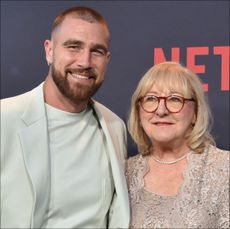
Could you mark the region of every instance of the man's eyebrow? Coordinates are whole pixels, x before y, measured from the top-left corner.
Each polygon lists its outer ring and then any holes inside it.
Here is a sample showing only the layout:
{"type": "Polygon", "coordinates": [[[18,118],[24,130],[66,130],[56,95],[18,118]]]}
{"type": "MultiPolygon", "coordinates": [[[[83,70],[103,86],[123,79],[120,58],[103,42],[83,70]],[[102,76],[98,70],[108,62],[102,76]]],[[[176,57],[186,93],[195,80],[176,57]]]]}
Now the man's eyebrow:
{"type": "MultiPolygon", "coordinates": [[[[66,41],[63,43],[63,46],[78,45],[79,45],[83,46],[84,44],[84,42],[78,40],[72,39],[70,39],[66,41]]],[[[94,44],[96,45],[91,45],[93,46],[89,49],[93,50],[100,49],[104,51],[106,54],[108,51],[108,49],[105,45],[101,44],[94,44]]]]}
{"type": "Polygon", "coordinates": [[[82,41],[70,39],[70,40],[65,41],[63,44],[63,46],[76,45],[81,45],[84,43],[82,41]]]}

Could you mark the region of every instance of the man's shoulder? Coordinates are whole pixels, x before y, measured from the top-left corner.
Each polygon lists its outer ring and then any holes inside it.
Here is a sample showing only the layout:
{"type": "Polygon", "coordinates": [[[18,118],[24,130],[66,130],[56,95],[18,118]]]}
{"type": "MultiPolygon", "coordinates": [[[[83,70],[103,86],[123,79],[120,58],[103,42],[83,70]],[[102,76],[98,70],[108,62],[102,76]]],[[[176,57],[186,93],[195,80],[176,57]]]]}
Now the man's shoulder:
{"type": "Polygon", "coordinates": [[[36,90],[38,90],[40,86],[39,86],[35,88],[22,94],[11,97],[6,98],[2,99],[1,100],[1,115],[7,114],[15,112],[19,112],[25,108],[30,102],[36,90]]]}
{"type": "Polygon", "coordinates": [[[93,106],[97,109],[95,110],[99,111],[104,118],[111,121],[112,120],[116,120],[123,123],[123,121],[120,117],[107,107],[99,102],[94,100],[93,101],[93,106]]]}
{"type": "Polygon", "coordinates": [[[12,125],[16,126],[20,121],[21,120],[20,118],[22,115],[24,111],[27,106],[29,96],[29,92],[28,92],[12,97],[6,98],[1,100],[1,128],[2,132],[4,130],[5,135],[7,135],[7,132],[11,130],[12,130],[12,125]]]}
{"type": "Polygon", "coordinates": [[[1,99],[1,105],[6,105],[10,104],[8,105],[15,103],[13,102],[18,102],[22,100],[26,97],[32,92],[30,91],[23,93],[18,95],[6,98],[1,99]]]}
{"type": "Polygon", "coordinates": [[[6,113],[22,109],[27,104],[32,92],[30,91],[29,91],[22,94],[15,96],[7,98],[2,99],[1,102],[1,113],[6,113]]]}

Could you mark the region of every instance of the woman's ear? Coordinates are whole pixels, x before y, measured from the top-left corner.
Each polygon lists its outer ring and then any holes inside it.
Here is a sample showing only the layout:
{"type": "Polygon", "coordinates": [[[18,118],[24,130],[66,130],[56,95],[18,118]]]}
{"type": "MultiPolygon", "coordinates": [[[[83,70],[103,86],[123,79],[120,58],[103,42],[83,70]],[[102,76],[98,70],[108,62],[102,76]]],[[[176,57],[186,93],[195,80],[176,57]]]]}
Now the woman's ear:
{"type": "Polygon", "coordinates": [[[194,114],[193,117],[191,125],[194,127],[195,123],[196,123],[196,117],[197,119],[196,114],[194,114]]]}

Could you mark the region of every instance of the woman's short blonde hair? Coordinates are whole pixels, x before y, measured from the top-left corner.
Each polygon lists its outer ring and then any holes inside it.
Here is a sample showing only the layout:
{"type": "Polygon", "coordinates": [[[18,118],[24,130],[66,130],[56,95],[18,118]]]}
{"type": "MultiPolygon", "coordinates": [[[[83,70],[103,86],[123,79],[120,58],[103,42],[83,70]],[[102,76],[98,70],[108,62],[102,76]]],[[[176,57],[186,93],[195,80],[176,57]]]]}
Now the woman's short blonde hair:
{"type": "Polygon", "coordinates": [[[187,139],[188,147],[198,153],[202,153],[205,147],[209,144],[215,145],[214,140],[210,133],[211,128],[212,124],[212,117],[208,103],[203,90],[202,83],[199,77],[187,68],[178,63],[174,62],[164,62],[154,66],[150,68],[140,80],[136,89],[132,97],[131,104],[130,112],[128,122],[128,129],[131,136],[136,144],[137,144],[138,150],[143,156],[149,153],[149,150],[152,145],[149,139],[141,125],[139,114],[139,110],[140,108],[139,103],[140,99],[148,93],[154,85],[161,90],[165,89],[169,89],[170,91],[179,93],[185,97],[190,97],[194,98],[195,102],[195,107],[196,121],[187,139]]]}

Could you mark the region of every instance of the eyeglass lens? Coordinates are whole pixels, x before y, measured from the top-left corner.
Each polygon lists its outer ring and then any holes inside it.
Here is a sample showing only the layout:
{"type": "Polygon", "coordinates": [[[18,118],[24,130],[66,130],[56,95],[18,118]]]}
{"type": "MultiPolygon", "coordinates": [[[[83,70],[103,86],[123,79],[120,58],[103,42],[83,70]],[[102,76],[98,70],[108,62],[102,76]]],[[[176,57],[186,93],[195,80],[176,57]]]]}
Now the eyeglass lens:
{"type": "Polygon", "coordinates": [[[182,108],[184,104],[184,99],[178,96],[173,95],[166,97],[159,97],[152,95],[150,95],[148,96],[143,97],[142,103],[141,104],[143,109],[148,112],[152,112],[156,111],[159,105],[160,100],[163,99],[166,107],[170,112],[179,112],[182,108]]]}

